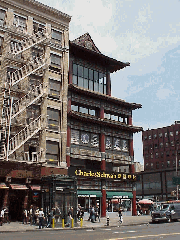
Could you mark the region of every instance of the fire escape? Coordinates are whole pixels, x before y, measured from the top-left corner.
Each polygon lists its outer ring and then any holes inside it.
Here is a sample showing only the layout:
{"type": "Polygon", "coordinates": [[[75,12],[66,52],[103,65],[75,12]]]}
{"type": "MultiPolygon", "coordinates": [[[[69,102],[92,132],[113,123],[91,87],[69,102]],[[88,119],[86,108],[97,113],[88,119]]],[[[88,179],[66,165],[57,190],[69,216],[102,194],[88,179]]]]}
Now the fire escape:
{"type": "MultiPolygon", "coordinates": [[[[47,91],[43,84],[35,85],[30,85],[28,78],[28,84],[29,90],[27,87],[25,94],[20,93],[18,97],[15,101],[11,93],[15,92],[18,87],[19,83],[27,80],[27,78],[36,73],[37,74],[41,71],[42,76],[48,66],[47,59],[44,54],[42,56],[34,57],[25,61],[25,65],[14,71],[5,71],[6,75],[4,78],[4,86],[1,86],[3,90],[1,94],[2,103],[1,134],[1,143],[0,160],[9,160],[15,152],[23,146],[29,140],[36,136],[46,126],[41,115],[29,121],[29,124],[24,124],[27,126],[20,126],[21,131],[17,131],[19,127],[15,120],[19,117],[27,118],[27,109],[35,104],[40,105],[43,100],[43,98],[47,96],[47,91]],[[15,130],[17,125],[17,129],[16,132],[11,133],[11,127],[14,125],[15,130]]],[[[17,59],[21,58],[22,54],[32,50],[32,48],[42,44],[42,43],[48,39],[48,35],[45,27],[43,31],[39,31],[29,36],[18,42],[11,41],[11,36],[8,36],[6,40],[8,39],[9,43],[4,43],[8,46],[9,45],[7,54],[4,58],[4,64],[6,69],[8,69],[9,60],[14,63],[16,63],[17,59]]],[[[32,154],[35,161],[41,161],[41,156],[40,152],[33,152],[32,154]]],[[[29,152],[24,150],[24,159],[30,160],[29,152]]]]}

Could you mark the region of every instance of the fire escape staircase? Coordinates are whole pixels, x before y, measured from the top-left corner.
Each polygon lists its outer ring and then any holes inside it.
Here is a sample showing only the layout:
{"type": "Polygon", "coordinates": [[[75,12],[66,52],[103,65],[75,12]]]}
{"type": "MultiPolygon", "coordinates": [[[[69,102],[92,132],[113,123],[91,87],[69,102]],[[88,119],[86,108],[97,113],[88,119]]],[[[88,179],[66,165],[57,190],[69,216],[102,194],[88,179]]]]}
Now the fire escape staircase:
{"type": "MultiPolygon", "coordinates": [[[[41,130],[44,125],[40,116],[34,120],[27,126],[9,140],[8,148],[7,152],[4,150],[4,157],[9,156],[22,146],[30,139],[41,130]]],[[[16,72],[9,73],[8,80],[7,84],[5,85],[5,89],[10,88],[46,65],[46,60],[41,57],[36,57],[21,68],[15,71],[16,72]]],[[[11,110],[6,111],[8,116],[11,120],[16,117],[22,112],[29,106],[39,99],[45,94],[45,90],[41,84],[38,86],[36,86],[24,96],[13,104],[11,110]]],[[[47,39],[47,34],[39,32],[34,34],[29,38],[19,43],[11,43],[11,54],[15,56],[21,53],[42,42],[47,39]]],[[[2,120],[2,130],[4,125],[6,125],[5,130],[8,126],[7,120],[2,120]]],[[[6,151],[5,143],[4,145],[4,149],[6,151]]],[[[0,136],[4,136],[3,134],[0,136]]],[[[7,133],[6,136],[7,139],[7,133]]]]}

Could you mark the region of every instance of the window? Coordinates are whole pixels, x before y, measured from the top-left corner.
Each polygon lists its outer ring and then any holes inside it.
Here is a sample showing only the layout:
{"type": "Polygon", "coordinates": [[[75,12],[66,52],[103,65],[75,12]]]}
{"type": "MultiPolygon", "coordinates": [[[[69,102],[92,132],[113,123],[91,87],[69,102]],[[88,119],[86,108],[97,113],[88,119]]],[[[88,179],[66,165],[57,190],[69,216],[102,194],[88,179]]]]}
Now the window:
{"type": "Polygon", "coordinates": [[[156,162],[156,169],[159,169],[159,162],[156,162]]]}
{"type": "Polygon", "coordinates": [[[165,137],[167,137],[167,132],[164,133],[165,137]]]}
{"type": "Polygon", "coordinates": [[[160,157],[159,156],[159,153],[157,151],[155,154],[156,158],[160,157]]]}
{"type": "Polygon", "coordinates": [[[78,113],[78,106],[72,105],[71,106],[71,110],[73,111],[77,111],[78,113]]]}
{"type": "Polygon", "coordinates": [[[174,146],[174,141],[171,141],[171,146],[174,146]]]}
{"type": "Polygon", "coordinates": [[[83,113],[88,114],[88,109],[83,107],[79,107],[79,112],[83,113]]]}
{"type": "Polygon", "coordinates": [[[62,40],[62,33],[59,31],[52,29],[51,32],[52,39],[54,39],[60,41],[62,40]]]}
{"type": "Polygon", "coordinates": [[[154,134],[154,139],[158,138],[157,137],[157,134],[154,134]]]}
{"type": "Polygon", "coordinates": [[[147,162],[145,165],[145,169],[148,170],[149,166],[149,164],[147,162]]]}
{"type": "Polygon", "coordinates": [[[151,171],[153,168],[153,163],[151,163],[151,171]]]}
{"type": "Polygon", "coordinates": [[[166,151],[166,156],[169,156],[169,151],[166,151]]]}
{"type": "Polygon", "coordinates": [[[167,142],[165,143],[166,147],[169,147],[169,143],[167,142]]]}
{"type": "Polygon", "coordinates": [[[172,156],[175,156],[175,151],[173,149],[172,154],[172,156]]]}
{"type": "Polygon", "coordinates": [[[169,169],[170,165],[170,161],[167,161],[167,166],[169,169]]]}
{"type": "Polygon", "coordinates": [[[158,144],[156,144],[154,145],[156,149],[158,148],[158,144]]]}
{"type": "Polygon", "coordinates": [[[151,135],[149,135],[149,141],[151,139],[151,135]]]}
{"type": "Polygon", "coordinates": [[[50,141],[46,141],[46,159],[52,164],[57,165],[57,164],[59,157],[59,143],[57,142],[50,141]]]}
{"type": "Polygon", "coordinates": [[[148,150],[148,146],[146,146],[144,148],[146,152],[148,150]]]}
{"type": "Polygon", "coordinates": [[[176,130],[176,137],[178,134],[178,130],[176,130]]]}
{"type": "Polygon", "coordinates": [[[145,141],[147,139],[147,135],[145,135],[144,138],[145,141]]]}
{"type": "Polygon", "coordinates": [[[51,53],[51,64],[52,64],[59,67],[61,66],[61,56],[54,54],[51,53]]]}
{"type": "Polygon", "coordinates": [[[96,111],[93,109],[87,108],[80,106],[75,105],[71,105],[71,110],[74,111],[80,112],[86,114],[93,115],[91,116],[96,116],[96,111]]]}
{"type": "Polygon", "coordinates": [[[161,157],[165,156],[164,155],[164,152],[161,152],[161,157]]]}
{"type": "Polygon", "coordinates": [[[60,92],[60,82],[52,79],[49,79],[49,95],[54,98],[59,98],[60,92]]]}
{"type": "Polygon", "coordinates": [[[176,165],[176,163],[174,159],[173,161],[173,167],[177,166],[176,165]]]}
{"type": "Polygon", "coordinates": [[[173,132],[170,132],[170,136],[173,136],[173,132]]]}
{"type": "Polygon", "coordinates": [[[163,134],[161,133],[159,133],[159,137],[161,138],[163,134]]]}
{"type": "Polygon", "coordinates": [[[153,153],[150,153],[151,159],[153,159],[153,153]]]}
{"type": "Polygon", "coordinates": [[[50,108],[47,109],[48,119],[48,125],[49,129],[57,131],[59,130],[60,116],[59,110],[54,109],[50,108]]]}
{"type": "Polygon", "coordinates": [[[0,26],[3,26],[5,17],[5,12],[6,14],[5,10],[1,9],[0,10],[0,26]]]}
{"type": "Polygon", "coordinates": [[[153,148],[151,143],[150,146],[151,151],[153,148]]]}
{"type": "Polygon", "coordinates": [[[74,63],[73,66],[73,84],[77,85],[80,87],[88,89],[92,91],[101,92],[99,93],[106,94],[106,75],[103,73],[99,71],[88,68],[74,63]]]}
{"type": "Polygon", "coordinates": [[[164,162],[161,163],[162,168],[164,168],[164,162]]]}
{"type": "Polygon", "coordinates": [[[145,159],[148,159],[148,154],[146,154],[145,157],[145,159]]]}
{"type": "Polygon", "coordinates": [[[160,146],[160,148],[163,148],[163,143],[161,141],[160,146]]]}
{"type": "Polygon", "coordinates": [[[17,27],[18,27],[19,30],[24,31],[26,30],[26,17],[19,16],[15,14],[14,16],[13,25],[17,27]]]}

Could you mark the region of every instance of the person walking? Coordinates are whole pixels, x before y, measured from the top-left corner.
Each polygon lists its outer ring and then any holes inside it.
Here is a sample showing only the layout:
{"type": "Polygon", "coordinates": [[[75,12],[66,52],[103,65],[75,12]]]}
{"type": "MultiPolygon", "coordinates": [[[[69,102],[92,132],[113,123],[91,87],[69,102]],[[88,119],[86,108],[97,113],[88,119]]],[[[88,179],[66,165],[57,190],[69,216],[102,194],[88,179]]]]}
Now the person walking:
{"type": "Polygon", "coordinates": [[[27,219],[28,213],[27,209],[24,209],[23,212],[23,224],[26,223],[27,225],[27,219]]]}
{"type": "Polygon", "coordinates": [[[0,214],[0,225],[1,227],[4,222],[4,209],[2,207],[0,214]]]}
{"type": "Polygon", "coordinates": [[[39,212],[39,216],[38,214],[39,220],[39,229],[43,228],[43,224],[44,214],[43,209],[42,207],[40,211],[39,212]]]}
{"type": "Polygon", "coordinates": [[[122,209],[120,208],[118,212],[119,216],[119,221],[122,225],[123,222],[122,209]]]}

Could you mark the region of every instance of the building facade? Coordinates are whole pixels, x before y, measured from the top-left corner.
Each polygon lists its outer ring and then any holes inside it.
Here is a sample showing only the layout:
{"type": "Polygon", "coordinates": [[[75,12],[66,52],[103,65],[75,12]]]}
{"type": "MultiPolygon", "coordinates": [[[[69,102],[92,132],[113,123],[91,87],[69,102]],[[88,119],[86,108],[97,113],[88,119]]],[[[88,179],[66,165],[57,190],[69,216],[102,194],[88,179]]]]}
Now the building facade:
{"type": "Polygon", "coordinates": [[[29,208],[30,203],[40,206],[40,201],[37,195],[41,193],[39,183],[42,176],[53,174],[67,174],[66,161],[67,109],[67,100],[69,45],[69,28],[70,16],[50,7],[44,5],[34,0],[2,0],[0,7],[0,72],[1,76],[0,81],[0,109],[1,131],[0,160],[0,207],[9,207],[9,211],[11,219],[21,218],[22,208],[29,208]]]}
{"type": "Polygon", "coordinates": [[[106,216],[106,207],[111,211],[113,207],[113,202],[119,203],[125,207],[131,209],[132,202],[135,215],[135,190],[133,187],[135,178],[134,174],[133,141],[133,133],[142,131],[141,127],[132,126],[132,110],[141,108],[141,104],[129,103],[117,98],[111,97],[111,83],[110,74],[125,67],[129,66],[129,63],[124,63],[103,55],[95,45],[90,35],[87,33],[70,42],[69,75],[68,98],[68,113],[67,136],[67,165],[69,169],[69,174],[74,174],[78,177],[77,190],[79,203],[86,209],[93,205],[98,205],[101,210],[101,216],[106,216]],[[119,172],[119,166],[128,166],[130,174],[119,172]]]}
{"type": "Polygon", "coordinates": [[[154,129],[144,131],[142,135],[143,145],[143,149],[144,165],[145,171],[160,170],[169,169],[173,170],[180,167],[180,144],[179,146],[180,140],[180,123],[179,121],[175,121],[175,123],[170,126],[154,129]],[[176,160],[176,156],[177,158],[177,163],[176,160]]]}

